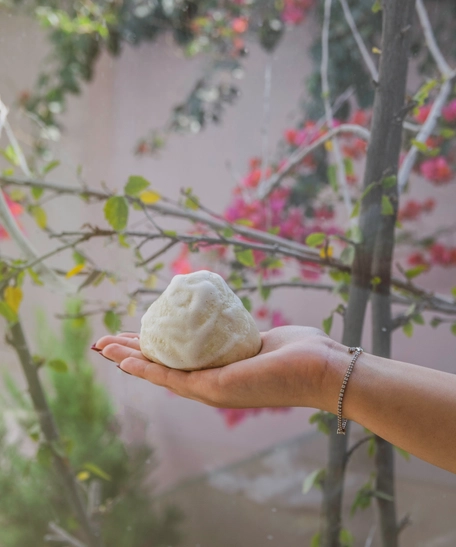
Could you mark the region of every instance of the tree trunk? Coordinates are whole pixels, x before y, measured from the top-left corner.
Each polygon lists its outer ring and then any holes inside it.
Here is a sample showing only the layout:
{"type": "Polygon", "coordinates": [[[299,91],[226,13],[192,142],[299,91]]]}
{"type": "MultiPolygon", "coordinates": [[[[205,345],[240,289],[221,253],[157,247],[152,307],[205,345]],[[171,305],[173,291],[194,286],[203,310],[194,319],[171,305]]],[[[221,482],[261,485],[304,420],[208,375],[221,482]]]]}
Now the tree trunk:
{"type": "Polygon", "coordinates": [[[102,543],[101,539],[94,529],[85,508],[79,487],[76,482],[74,474],[71,469],[68,460],[57,453],[61,441],[54,418],[47,403],[38,373],[37,367],[34,363],[25,338],[21,323],[17,321],[11,328],[12,343],[19,357],[27,382],[29,392],[38,417],[42,433],[53,454],[55,470],[61,481],[64,492],[70,504],[81,527],[84,539],[89,547],[101,547],[102,543]]]}
{"type": "MultiPolygon", "coordinates": [[[[363,241],[356,247],[349,296],[345,317],[342,344],[349,346],[358,346],[361,342],[366,307],[370,292],[372,278],[377,276],[382,279],[373,300],[373,312],[375,320],[373,352],[382,355],[384,350],[389,358],[390,338],[390,313],[389,292],[391,261],[394,244],[394,233],[395,215],[382,215],[382,197],[384,193],[381,183],[387,176],[396,175],[401,142],[403,119],[407,111],[404,107],[408,59],[410,28],[413,14],[414,0],[383,0],[383,18],[381,54],[378,82],[374,101],[372,125],[363,184],[364,189],[377,182],[362,201],[360,216],[360,227],[363,241]]],[[[334,418],[330,435],[328,464],[324,489],[321,543],[322,547],[339,547],[344,473],[344,464],[348,435],[339,441],[334,418]]],[[[394,496],[394,478],[391,449],[384,447],[383,441],[377,443],[378,490],[394,496]]],[[[393,547],[398,544],[385,539],[393,537],[397,540],[395,510],[394,503],[379,499],[380,516],[384,546],[393,547]]],[[[386,192],[396,212],[397,206],[397,189],[395,185],[386,192]]]]}

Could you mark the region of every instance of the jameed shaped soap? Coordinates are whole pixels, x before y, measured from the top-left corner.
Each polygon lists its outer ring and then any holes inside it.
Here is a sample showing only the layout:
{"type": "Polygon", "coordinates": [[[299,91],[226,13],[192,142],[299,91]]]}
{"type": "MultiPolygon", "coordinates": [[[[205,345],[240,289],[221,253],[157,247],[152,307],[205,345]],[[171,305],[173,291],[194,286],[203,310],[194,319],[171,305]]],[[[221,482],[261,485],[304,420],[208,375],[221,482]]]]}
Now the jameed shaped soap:
{"type": "Polygon", "coordinates": [[[140,345],[142,353],[150,360],[169,367],[185,370],[195,370],[222,366],[257,355],[261,348],[261,336],[252,317],[245,308],[238,296],[234,294],[222,277],[215,273],[204,270],[185,275],[176,275],[163,293],[149,308],[142,318],[141,322],[140,345]]]}

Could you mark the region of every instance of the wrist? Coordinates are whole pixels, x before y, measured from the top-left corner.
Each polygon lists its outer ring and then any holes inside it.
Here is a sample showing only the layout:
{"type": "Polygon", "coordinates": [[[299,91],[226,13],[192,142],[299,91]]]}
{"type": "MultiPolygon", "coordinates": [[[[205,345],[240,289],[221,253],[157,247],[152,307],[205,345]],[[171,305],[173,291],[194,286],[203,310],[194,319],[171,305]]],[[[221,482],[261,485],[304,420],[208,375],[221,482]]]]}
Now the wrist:
{"type": "MultiPolygon", "coordinates": [[[[351,360],[351,355],[348,351],[348,347],[331,339],[328,339],[326,357],[320,391],[321,399],[319,406],[322,410],[330,412],[337,415],[337,411],[339,395],[343,381],[351,360]]],[[[349,395],[351,377],[349,378],[344,399],[349,395]]]]}

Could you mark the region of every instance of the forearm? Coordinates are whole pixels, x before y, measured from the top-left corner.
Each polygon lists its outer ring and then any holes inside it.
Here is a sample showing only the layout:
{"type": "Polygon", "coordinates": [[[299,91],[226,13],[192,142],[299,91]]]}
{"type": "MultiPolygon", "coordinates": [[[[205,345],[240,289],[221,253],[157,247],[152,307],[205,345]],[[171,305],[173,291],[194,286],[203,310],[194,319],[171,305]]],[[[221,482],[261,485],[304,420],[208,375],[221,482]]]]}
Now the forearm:
{"type": "MultiPolygon", "coordinates": [[[[434,465],[456,473],[456,375],[363,353],[358,359],[348,382],[343,401],[342,413],[344,417],[357,422],[391,443],[434,465]]],[[[324,394],[324,409],[336,414],[338,396],[344,375],[351,359],[346,347],[336,344],[332,348],[323,386],[324,394]]]]}

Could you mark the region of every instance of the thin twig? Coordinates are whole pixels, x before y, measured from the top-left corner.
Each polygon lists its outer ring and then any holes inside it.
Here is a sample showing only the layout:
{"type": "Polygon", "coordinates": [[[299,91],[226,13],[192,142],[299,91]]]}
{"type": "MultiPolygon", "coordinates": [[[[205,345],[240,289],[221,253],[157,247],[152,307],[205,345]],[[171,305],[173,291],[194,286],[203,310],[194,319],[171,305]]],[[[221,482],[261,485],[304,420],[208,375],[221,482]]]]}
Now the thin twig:
{"type": "Polygon", "coordinates": [[[347,22],[352,32],[354,38],[357,44],[362,57],[371,75],[371,77],[374,82],[378,82],[378,71],[371,57],[357,28],[351,12],[346,0],[339,0],[343,10],[347,22]]]}
{"type": "Polygon", "coordinates": [[[435,37],[423,0],[416,0],[416,7],[425,38],[427,46],[437,65],[441,74],[446,78],[449,78],[454,71],[449,65],[445,59],[436,41],[435,37]]]}
{"type": "Polygon", "coordinates": [[[301,163],[303,159],[313,152],[317,148],[329,140],[333,139],[337,135],[344,133],[351,133],[368,142],[370,135],[369,131],[361,126],[354,124],[343,124],[331,129],[312,143],[302,147],[293,152],[284,166],[276,173],[262,183],[258,190],[259,198],[263,199],[269,195],[294,168],[301,163]]]}
{"type": "Polygon", "coordinates": [[[357,449],[363,444],[376,437],[372,434],[364,437],[359,440],[346,452],[345,457],[345,465],[347,464],[350,458],[357,449]]]}
{"type": "MultiPolygon", "coordinates": [[[[324,18],[322,30],[322,54],[321,69],[322,97],[325,109],[326,121],[328,128],[332,130],[334,123],[330,100],[330,92],[328,78],[329,48],[329,31],[331,12],[332,0],[325,0],[324,9],[324,18]]],[[[335,137],[332,141],[333,147],[333,155],[336,166],[337,178],[339,186],[341,190],[346,210],[349,218],[351,219],[352,205],[345,173],[345,168],[342,157],[338,140],[335,137]]]]}
{"type": "Polygon", "coordinates": [[[54,536],[48,535],[43,538],[47,541],[55,541],[64,542],[69,544],[73,547],[86,547],[86,545],[76,538],[68,533],[54,522],[50,522],[49,525],[50,530],[54,533],[54,536]]]}

